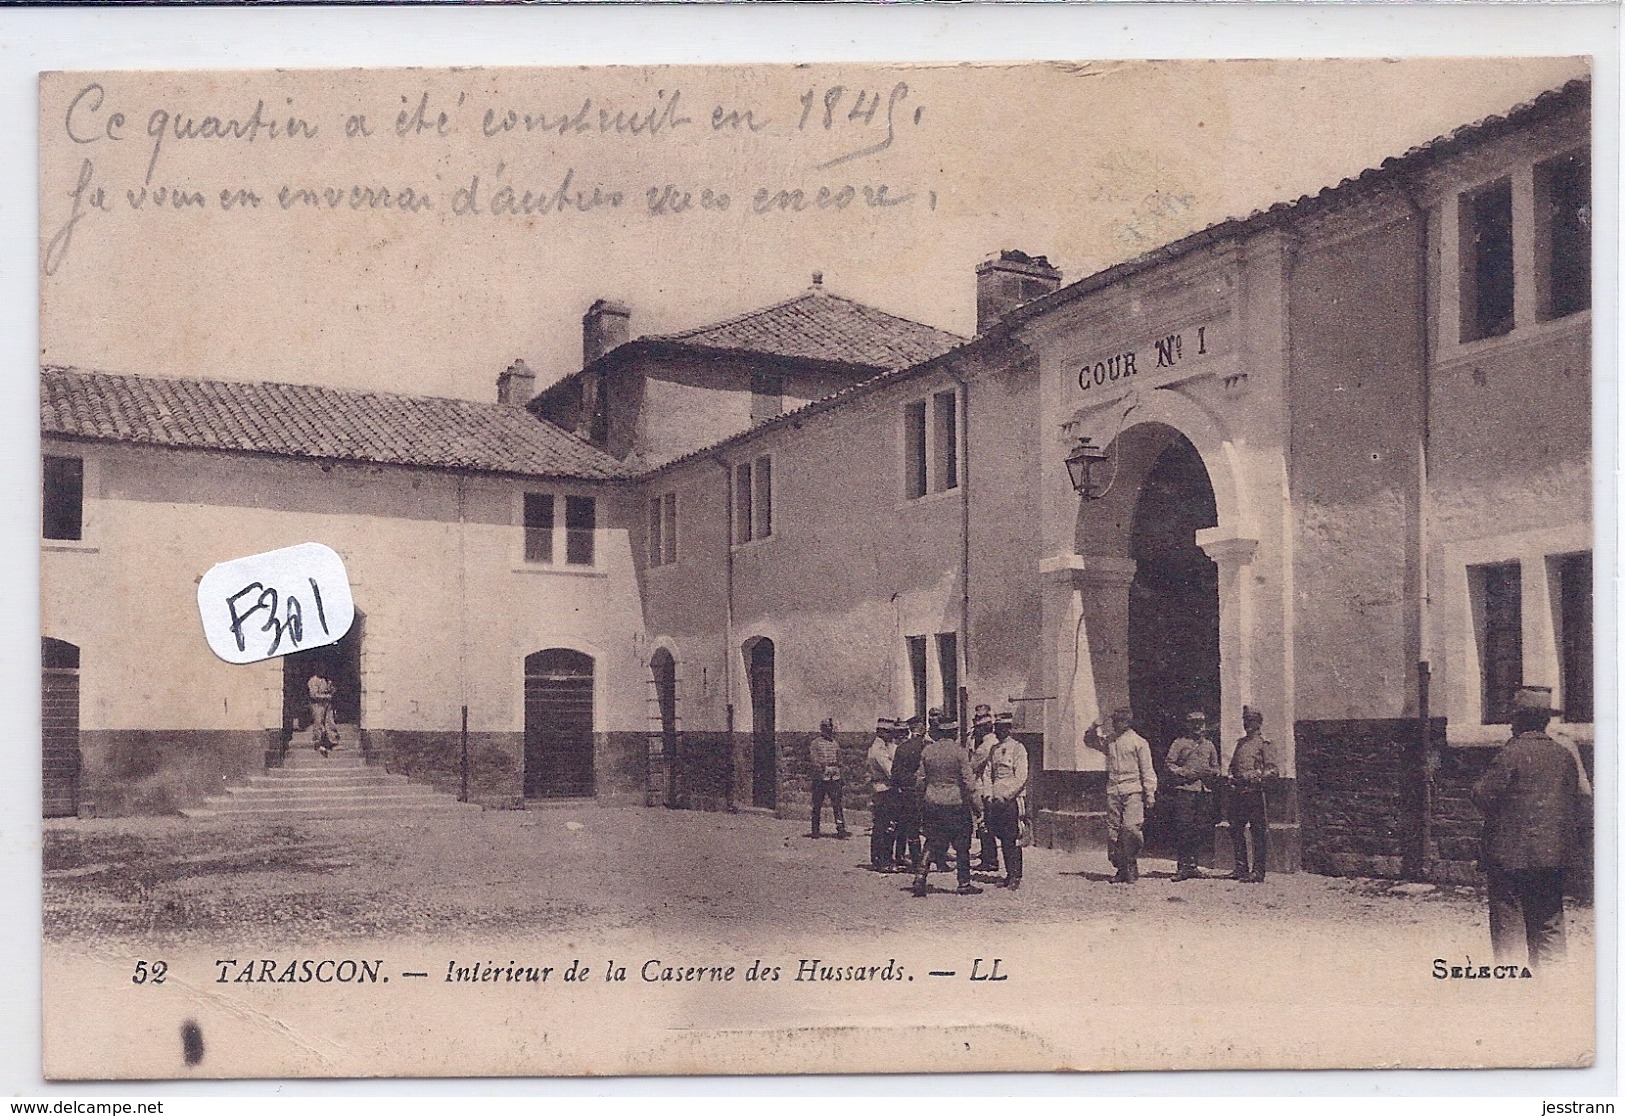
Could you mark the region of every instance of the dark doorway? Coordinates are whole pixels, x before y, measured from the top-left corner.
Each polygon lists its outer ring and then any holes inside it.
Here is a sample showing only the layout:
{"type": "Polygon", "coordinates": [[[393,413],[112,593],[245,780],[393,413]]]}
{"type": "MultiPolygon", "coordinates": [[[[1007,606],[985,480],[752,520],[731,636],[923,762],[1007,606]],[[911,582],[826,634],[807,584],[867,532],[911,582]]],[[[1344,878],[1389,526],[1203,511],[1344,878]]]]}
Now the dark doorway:
{"type": "Polygon", "coordinates": [[[78,812],[78,794],[81,759],[79,736],[79,648],[71,643],[46,637],[42,639],[43,680],[42,685],[43,815],[47,817],[75,816],[78,812]]]}
{"type": "MultiPolygon", "coordinates": [[[[1129,688],[1137,729],[1150,743],[1158,770],[1162,770],[1169,745],[1182,731],[1186,713],[1200,709],[1216,724],[1220,711],[1218,566],[1195,544],[1196,530],[1217,525],[1216,503],[1207,471],[1193,445],[1181,436],[1162,451],[1142,485],[1134,513],[1130,550],[1137,569],[1130,589],[1128,618],[1129,688]]],[[[1147,840],[1161,844],[1168,828],[1161,817],[1148,819],[1147,840]]]]}
{"type": "Polygon", "coordinates": [[[677,805],[679,790],[679,759],[678,754],[676,668],[674,658],[668,650],[662,648],[656,650],[650,661],[657,709],[662,754],[669,773],[667,784],[667,805],[677,805]]]}
{"type": "Polygon", "coordinates": [[[752,710],[752,806],[771,809],[776,807],[776,725],[775,650],[771,639],[759,638],[745,644],[745,653],[752,710]]]}
{"type": "Polygon", "coordinates": [[[549,649],[527,656],[525,663],[525,749],[524,796],[542,798],[589,797],[594,794],[593,660],[590,656],[568,649],[549,649]]]}
{"type": "MultiPolygon", "coordinates": [[[[283,656],[283,718],[285,731],[290,732],[310,727],[311,707],[308,686],[310,678],[319,671],[334,684],[333,717],[337,725],[359,729],[361,722],[361,649],[363,617],[358,609],[350,630],[335,644],[283,656]]],[[[357,737],[352,733],[346,734],[352,741],[357,737]]]]}

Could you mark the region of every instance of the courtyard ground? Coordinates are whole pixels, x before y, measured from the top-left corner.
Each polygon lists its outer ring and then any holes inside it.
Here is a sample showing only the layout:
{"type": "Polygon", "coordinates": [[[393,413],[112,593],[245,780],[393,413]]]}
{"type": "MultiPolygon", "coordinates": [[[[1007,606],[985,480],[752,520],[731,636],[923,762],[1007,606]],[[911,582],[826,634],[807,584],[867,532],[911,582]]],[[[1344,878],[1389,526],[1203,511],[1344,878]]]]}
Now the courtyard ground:
{"type": "Polygon", "coordinates": [[[809,840],[801,823],[756,815],[563,806],[535,809],[269,824],[157,818],[48,821],[44,846],[45,1060],[56,1076],[298,1075],[709,1072],[881,1072],[927,1068],[979,1069],[1586,1065],[1593,1045],[1593,911],[1570,908],[1570,963],[1528,979],[1459,979],[1466,968],[1491,962],[1483,895],[1469,887],[1418,888],[1380,880],[1277,874],[1260,886],[1218,879],[1172,883],[1170,861],[1143,859],[1140,884],[1112,885],[1104,854],[1028,849],[1024,887],[1013,895],[979,872],[983,895],[953,895],[951,876],[932,875],[940,890],[916,900],[908,876],[869,872],[866,838],[809,840]],[[373,985],[280,985],[222,980],[221,960],[377,959],[388,981],[373,985]],[[480,964],[554,966],[543,985],[453,982],[447,969],[480,964]],[[215,1053],[197,1068],[180,1062],[182,1021],[202,1027],[215,1053]],[[728,979],[668,982],[664,969],[733,966],[728,979]],[[167,962],[163,988],[135,981],[138,960],[167,962]],[[840,979],[797,980],[810,961],[843,970],[840,979]],[[571,961],[593,974],[580,984],[560,983],[571,961]],[[778,981],[747,979],[753,965],[778,981]],[[873,976],[890,962],[898,979],[873,976]]]}

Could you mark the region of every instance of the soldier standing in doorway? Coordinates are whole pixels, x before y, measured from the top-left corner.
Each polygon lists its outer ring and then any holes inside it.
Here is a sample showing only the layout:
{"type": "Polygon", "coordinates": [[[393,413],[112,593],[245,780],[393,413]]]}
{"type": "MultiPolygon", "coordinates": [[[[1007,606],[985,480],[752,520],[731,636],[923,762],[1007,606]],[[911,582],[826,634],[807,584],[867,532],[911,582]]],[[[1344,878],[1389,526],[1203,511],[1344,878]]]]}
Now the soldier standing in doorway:
{"type": "Polygon", "coordinates": [[[1176,882],[1201,877],[1198,864],[1201,853],[1211,839],[1213,816],[1210,806],[1213,796],[1213,784],[1220,774],[1217,750],[1208,735],[1206,715],[1200,711],[1191,711],[1186,718],[1187,732],[1171,744],[1165,761],[1170,781],[1178,850],[1177,870],[1171,879],[1176,882]]]}
{"type": "Polygon", "coordinates": [[[1146,813],[1154,806],[1157,780],[1149,743],[1133,729],[1133,711],[1124,706],[1112,712],[1110,734],[1103,731],[1104,726],[1092,725],[1084,733],[1084,744],[1105,754],[1107,774],[1107,839],[1109,859],[1117,870],[1112,883],[1134,883],[1139,877],[1137,858],[1144,842],[1143,830],[1146,813]]]}
{"type": "Polygon", "coordinates": [[[1228,799],[1235,868],[1230,878],[1249,883],[1264,883],[1267,867],[1268,829],[1266,785],[1279,774],[1272,758],[1273,746],[1262,734],[1263,715],[1258,711],[1244,705],[1243,712],[1244,737],[1239,740],[1231,760],[1228,799]],[[1247,830],[1252,832],[1252,853],[1250,868],[1247,841],[1247,830]]]}
{"type": "Polygon", "coordinates": [[[333,717],[334,684],[324,676],[322,668],[318,666],[306,683],[311,706],[313,747],[325,757],[332,748],[338,747],[339,736],[333,717]]]}

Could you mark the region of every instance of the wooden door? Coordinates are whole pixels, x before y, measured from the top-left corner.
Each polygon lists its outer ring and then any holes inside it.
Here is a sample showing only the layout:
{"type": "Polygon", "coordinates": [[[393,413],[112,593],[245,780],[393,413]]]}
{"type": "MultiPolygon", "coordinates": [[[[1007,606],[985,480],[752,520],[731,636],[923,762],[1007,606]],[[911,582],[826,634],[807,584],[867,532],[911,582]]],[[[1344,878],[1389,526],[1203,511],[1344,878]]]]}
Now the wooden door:
{"type": "Polygon", "coordinates": [[[595,792],[594,775],[593,664],[590,656],[564,649],[550,649],[528,656],[525,663],[525,757],[524,790],[526,797],[552,798],[592,796],[595,792]]]}
{"type": "Polygon", "coordinates": [[[43,678],[42,682],[43,812],[46,817],[73,816],[77,814],[81,757],[79,737],[79,650],[75,645],[45,637],[42,642],[43,678]]]}

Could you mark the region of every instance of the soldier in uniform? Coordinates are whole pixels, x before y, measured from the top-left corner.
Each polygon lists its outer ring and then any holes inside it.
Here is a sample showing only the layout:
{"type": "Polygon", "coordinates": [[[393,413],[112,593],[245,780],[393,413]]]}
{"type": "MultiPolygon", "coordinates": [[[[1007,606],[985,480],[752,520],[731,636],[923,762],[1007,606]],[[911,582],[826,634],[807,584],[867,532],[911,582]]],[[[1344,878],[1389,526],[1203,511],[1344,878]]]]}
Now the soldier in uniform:
{"type": "Polygon", "coordinates": [[[896,793],[892,786],[893,758],[897,747],[895,719],[881,716],[877,721],[876,734],[866,755],[866,766],[871,789],[871,804],[872,822],[870,848],[871,869],[880,872],[892,871],[897,830],[897,814],[896,793]]]}
{"type": "Polygon", "coordinates": [[[921,819],[922,795],[919,779],[922,754],[927,743],[924,733],[924,720],[917,713],[906,720],[906,736],[898,744],[893,755],[891,784],[895,792],[897,826],[893,862],[899,867],[918,868],[921,856],[921,819]]]}
{"type": "Polygon", "coordinates": [[[1148,742],[1133,729],[1133,711],[1124,706],[1112,712],[1109,734],[1102,725],[1091,725],[1084,733],[1084,744],[1105,754],[1107,775],[1107,813],[1106,820],[1108,856],[1117,871],[1112,883],[1135,883],[1139,877],[1137,856],[1144,843],[1143,828],[1146,814],[1155,804],[1157,778],[1148,742]]]}
{"type": "Polygon", "coordinates": [[[921,763],[924,801],[922,819],[926,848],[916,871],[912,894],[920,898],[928,895],[928,876],[932,863],[942,863],[950,844],[955,848],[958,894],[981,894],[981,889],[972,885],[969,846],[973,813],[980,805],[968,754],[957,742],[958,724],[945,719],[936,726],[933,740],[922,752],[921,763]]]}
{"type": "Polygon", "coordinates": [[[1178,846],[1177,870],[1171,879],[1176,882],[1201,877],[1198,863],[1201,852],[1211,841],[1214,814],[1211,809],[1214,781],[1221,775],[1217,750],[1207,732],[1207,718],[1202,711],[1192,711],[1186,716],[1187,732],[1172,743],[1166,756],[1166,767],[1171,785],[1169,800],[1173,803],[1178,846]]]}
{"type": "Polygon", "coordinates": [[[1496,961],[1515,963],[1524,954],[1531,969],[1565,955],[1563,895],[1565,870],[1585,803],[1575,756],[1544,732],[1553,714],[1550,687],[1526,686],[1515,692],[1512,713],[1512,739],[1502,747],[1472,790],[1473,801],[1484,816],[1482,863],[1488,881],[1490,930],[1496,961]]]}
{"type": "Polygon", "coordinates": [[[995,720],[995,737],[986,766],[984,811],[988,834],[1002,845],[1007,873],[1002,885],[1013,891],[1019,889],[1023,871],[1023,855],[1020,843],[1022,806],[1028,780],[1028,761],[1025,746],[1013,736],[1013,715],[1002,711],[995,720]]]}
{"type": "Polygon", "coordinates": [[[313,747],[325,757],[332,748],[338,747],[339,736],[333,716],[333,705],[335,694],[334,684],[325,676],[322,668],[318,668],[306,682],[311,708],[313,747]]]}
{"type": "MultiPolygon", "coordinates": [[[[969,756],[978,791],[985,805],[988,789],[987,767],[996,739],[994,720],[989,704],[978,704],[975,709],[969,742],[969,756]]],[[[995,872],[999,870],[998,844],[989,827],[985,812],[975,818],[975,835],[979,844],[978,866],[982,871],[995,872]]]]}
{"type": "Polygon", "coordinates": [[[826,799],[830,802],[836,826],[836,838],[847,839],[850,835],[845,822],[843,804],[843,781],[833,719],[826,718],[821,722],[819,735],[812,740],[809,750],[812,774],[812,800],[811,837],[816,838],[820,836],[822,808],[826,799]]]}
{"type": "Polygon", "coordinates": [[[1272,758],[1274,746],[1261,735],[1263,717],[1259,711],[1243,706],[1243,723],[1246,734],[1237,744],[1231,761],[1227,796],[1235,866],[1231,879],[1252,883],[1264,883],[1267,867],[1268,831],[1266,784],[1279,774],[1272,758]],[[1252,830],[1253,843],[1250,869],[1246,832],[1252,830]]]}

